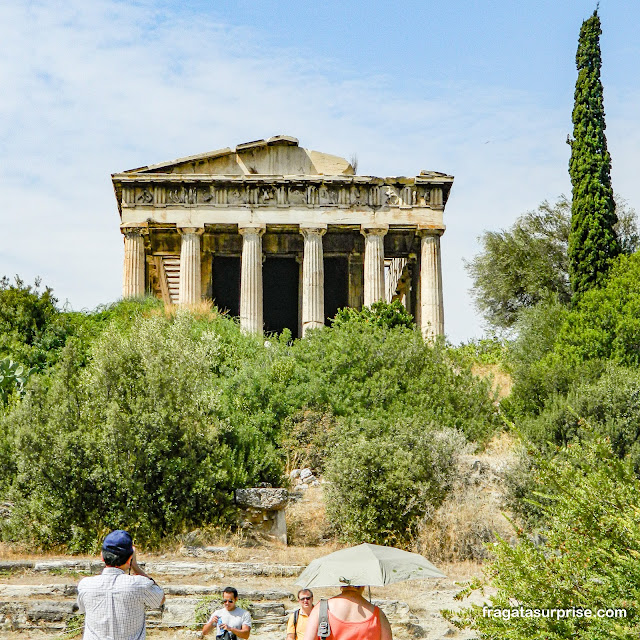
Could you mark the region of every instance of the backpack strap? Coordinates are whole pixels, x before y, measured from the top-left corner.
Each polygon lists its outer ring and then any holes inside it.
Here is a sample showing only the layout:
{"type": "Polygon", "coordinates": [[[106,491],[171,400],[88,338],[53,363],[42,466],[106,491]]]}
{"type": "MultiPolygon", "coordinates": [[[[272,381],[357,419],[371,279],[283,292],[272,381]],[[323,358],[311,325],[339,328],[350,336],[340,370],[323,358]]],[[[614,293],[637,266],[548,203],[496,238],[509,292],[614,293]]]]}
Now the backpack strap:
{"type": "Polygon", "coordinates": [[[294,631],[294,636],[297,632],[297,624],[299,616],[300,610],[301,609],[296,609],[294,613],[293,621],[294,631]]]}
{"type": "Polygon", "coordinates": [[[318,633],[318,637],[324,639],[328,637],[331,633],[329,622],[328,613],[328,601],[325,599],[321,599],[320,603],[319,616],[318,633]]]}

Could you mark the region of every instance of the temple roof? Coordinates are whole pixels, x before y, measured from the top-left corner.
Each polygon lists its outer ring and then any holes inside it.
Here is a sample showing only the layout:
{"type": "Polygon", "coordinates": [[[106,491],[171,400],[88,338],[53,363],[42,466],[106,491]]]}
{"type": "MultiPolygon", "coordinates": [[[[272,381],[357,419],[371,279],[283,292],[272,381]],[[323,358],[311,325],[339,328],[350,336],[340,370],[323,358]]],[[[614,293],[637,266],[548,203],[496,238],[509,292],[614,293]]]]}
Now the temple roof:
{"type": "Polygon", "coordinates": [[[124,174],[191,174],[238,176],[249,175],[333,175],[354,175],[354,170],[351,164],[344,158],[299,147],[298,139],[283,134],[269,138],[240,144],[233,149],[226,148],[125,171],[124,174]]]}

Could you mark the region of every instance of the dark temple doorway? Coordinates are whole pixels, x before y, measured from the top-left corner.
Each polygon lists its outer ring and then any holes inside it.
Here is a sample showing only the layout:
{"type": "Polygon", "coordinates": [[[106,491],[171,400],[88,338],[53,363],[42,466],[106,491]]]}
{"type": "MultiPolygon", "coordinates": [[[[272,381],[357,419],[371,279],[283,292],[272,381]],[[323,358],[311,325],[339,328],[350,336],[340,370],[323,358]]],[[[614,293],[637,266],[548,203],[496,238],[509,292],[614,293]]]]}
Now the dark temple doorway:
{"type": "Polygon", "coordinates": [[[213,258],[212,271],[212,297],[214,303],[220,311],[228,311],[231,317],[239,317],[240,313],[240,284],[241,262],[240,257],[224,257],[216,256],[213,258]]]}
{"type": "Polygon", "coordinates": [[[339,309],[348,306],[349,275],[348,266],[348,258],[344,257],[324,257],[324,297],[325,325],[331,325],[330,321],[336,314],[339,309]]]}
{"type": "Polygon", "coordinates": [[[263,315],[265,332],[275,332],[280,333],[284,328],[288,328],[294,337],[298,337],[299,285],[299,264],[294,258],[282,257],[267,257],[263,265],[263,315]]]}

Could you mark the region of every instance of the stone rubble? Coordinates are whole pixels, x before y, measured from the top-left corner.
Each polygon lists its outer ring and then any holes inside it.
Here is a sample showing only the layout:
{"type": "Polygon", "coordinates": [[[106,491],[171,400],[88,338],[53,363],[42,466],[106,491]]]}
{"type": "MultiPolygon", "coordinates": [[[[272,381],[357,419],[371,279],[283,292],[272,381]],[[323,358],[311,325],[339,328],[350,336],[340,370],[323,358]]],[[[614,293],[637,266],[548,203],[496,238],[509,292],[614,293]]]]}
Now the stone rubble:
{"type": "Polygon", "coordinates": [[[321,483],[316,476],[315,476],[310,468],[306,468],[302,469],[295,469],[290,472],[289,477],[294,485],[294,491],[303,491],[307,489],[307,486],[317,486],[321,483]]]}

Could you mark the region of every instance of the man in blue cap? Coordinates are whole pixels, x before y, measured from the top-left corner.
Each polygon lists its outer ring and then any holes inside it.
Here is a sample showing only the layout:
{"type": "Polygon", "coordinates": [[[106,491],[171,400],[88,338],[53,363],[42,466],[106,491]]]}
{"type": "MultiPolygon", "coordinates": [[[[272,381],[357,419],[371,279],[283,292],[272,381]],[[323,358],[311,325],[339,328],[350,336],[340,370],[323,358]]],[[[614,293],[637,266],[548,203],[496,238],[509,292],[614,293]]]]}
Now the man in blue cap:
{"type": "Polygon", "coordinates": [[[105,537],[102,549],[102,558],[106,566],[100,575],[84,578],[78,583],[78,611],[85,614],[85,620],[83,640],[142,640],[146,637],[145,620],[145,608],[159,608],[165,599],[163,590],[138,566],[132,539],[128,532],[116,529],[105,537]]]}

